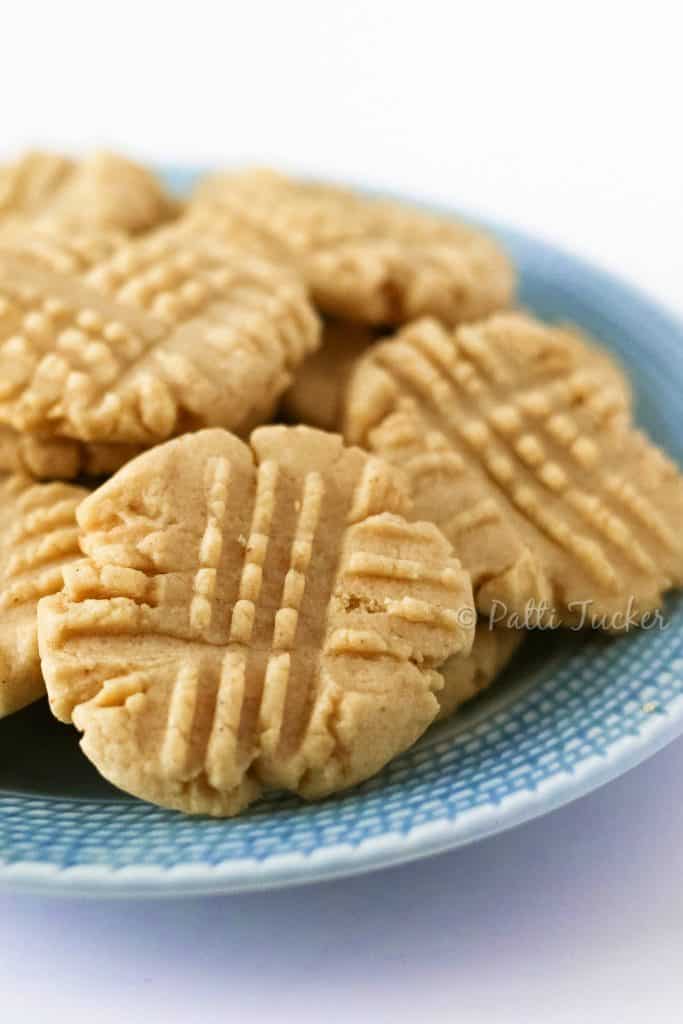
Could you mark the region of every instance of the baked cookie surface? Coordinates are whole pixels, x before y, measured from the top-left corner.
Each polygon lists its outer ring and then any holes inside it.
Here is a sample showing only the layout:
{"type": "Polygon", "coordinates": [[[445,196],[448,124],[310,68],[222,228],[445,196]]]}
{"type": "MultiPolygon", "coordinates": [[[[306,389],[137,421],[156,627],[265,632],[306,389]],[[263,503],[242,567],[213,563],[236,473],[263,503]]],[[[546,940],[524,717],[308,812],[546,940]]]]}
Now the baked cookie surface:
{"type": "Polygon", "coordinates": [[[376,340],[376,332],[366,325],[343,321],[329,321],[323,325],[320,349],[307,358],[296,371],[293,383],[283,397],[282,410],[288,420],[330,431],[341,429],[344,390],[356,360],[376,340]]]}
{"type": "Polygon", "coordinates": [[[110,443],[95,443],[81,442],[67,438],[21,433],[10,427],[0,426],[0,473],[22,473],[39,480],[71,480],[82,476],[95,477],[110,475],[143,450],[142,446],[110,443]]]}
{"type": "Polygon", "coordinates": [[[525,636],[525,630],[508,629],[500,626],[491,628],[486,620],[481,620],[476,626],[472,647],[468,655],[457,654],[448,659],[439,670],[444,679],[444,685],[437,695],[440,708],[437,720],[443,720],[458,710],[463,704],[477,696],[494,682],[522,643],[525,636]]]}
{"type": "Polygon", "coordinates": [[[14,162],[0,167],[0,226],[5,219],[27,220],[35,224],[69,230],[85,228],[116,230],[132,234],[153,228],[175,215],[179,206],[166,192],[158,178],[145,167],[113,153],[97,152],[79,161],[52,153],[36,151],[27,153],[14,162]]]}
{"type": "Polygon", "coordinates": [[[62,588],[62,569],[69,562],[81,556],[77,541],[76,508],[88,493],[85,489],[62,484],[37,484],[27,477],[16,474],[0,477],[0,717],[8,715],[45,695],[39,662],[36,623],[36,609],[39,598],[56,592],[62,588]]]}
{"type": "Polygon", "coordinates": [[[471,572],[478,609],[488,613],[496,601],[522,616],[530,601],[537,609],[545,602],[563,624],[607,616],[606,628],[623,629],[622,617],[630,613],[637,619],[661,604],[663,592],[683,582],[683,481],[676,467],[632,425],[628,389],[613,362],[572,332],[545,325],[523,314],[499,314],[481,323],[450,330],[426,318],[404,328],[393,340],[377,344],[358,364],[347,391],[346,434],[350,442],[362,444],[401,467],[411,480],[416,516],[437,522],[471,572]]]}
{"type": "Polygon", "coordinates": [[[83,731],[82,749],[106,778],[125,790],[165,806],[215,815],[236,814],[267,786],[291,789],[307,797],[319,797],[364,779],[417,739],[438,713],[439,663],[472,645],[473,619],[469,578],[434,525],[403,519],[406,500],[399,474],[382,461],[343,445],[340,437],[304,428],[266,427],[253,432],[250,447],[223,430],[209,430],[168,442],[128,464],[80,507],[81,545],[87,557],[66,573],[63,592],[40,603],[39,626],[42,662],[53,713],[83,731]]]}
{"type": "MultiPolygon", "coordinates": [[[[90,444],[67,438],[25,433],[3,424],[0,428],[0,473],[15,472],[25,473],[37,479],[72,479],[82,475],[103,475],[113,472],[140,451],[139,447],[130,445],[90,444]]],[[[0,228],[0,247],[48,272],[67,275],[82,275],[98,263],[110,258],[125,241],[123,233],[94,230],[69,230],[44,227],[37,228],[23,221],[10,228],[0,228]]]]}
{"type": "Polygon", "coordinates": [[[86,259],[81,272],[60,270],[60,246],[0,247],[0,422],[19,431],[99,443],[152,444],[181,431],[208,425],[219,425],[242,432],[267,419],[291,379],[291,372],[318,344],[319,324],[298,278],[288,270],[213,241],[180,235],[171,227],[119,246],[101,260],[86,259]]]}
{"type": "Polygon", "coordinates": [[[71,229],[45,225],[36,225],[22,221],[0,226],[0,250],[6,250],[46,271],[58,274],[81,276],[100,262],[108,260],[128,239],[122,232],[91,229],[71,229]]]}
{"type": "Polygon", "coordinates": [[[213,218],[215,229],[222,223],[227,236],[252,236],[256,245],[296,264],[310,285],[314,300],[322,311],[332,316],[376,324],[398,324],[429,313],[452,323],[479,318],[510,303],[516,282],[510,262],[497,244],[478,229],[395,202],[377,201],[345,189],[294,180],[270,171],[251,171],[207,177],[197,188],[193,206],[213,218]]]}

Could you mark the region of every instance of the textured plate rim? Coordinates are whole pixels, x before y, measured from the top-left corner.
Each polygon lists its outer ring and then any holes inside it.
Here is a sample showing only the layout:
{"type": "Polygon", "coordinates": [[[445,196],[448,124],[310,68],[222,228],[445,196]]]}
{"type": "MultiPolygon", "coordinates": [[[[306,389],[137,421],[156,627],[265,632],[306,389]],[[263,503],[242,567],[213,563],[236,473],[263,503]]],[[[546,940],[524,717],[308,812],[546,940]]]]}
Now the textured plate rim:
{"type": "Polygon", "coordinates": [[[61,868],[41,862],[0,863],[0,888],[31,893],[72,897],[174,897],[261,891],[339,879],[405,864],[459,848],[529,822],[586,795],[637,766],[683,734],[683,697],[673,705],[678,715],[653,716],[636,737],[624,737],[610,749],[608,756],[587,758],[576,771],[542,781],[533,793],[526,792],[504,799],[494,811],[490,806],[464,812],[457,821],[447,820],[415,826],[409,833],[389,832],[353,845],[341,843],[325,850],[273,856],[262,862],[252,858],[234,859],[220,865],[179,864],[171,868],[131,866],[115,869],[101,865],[61,868]]]}
{"type": "MultiPolygon", "coordinates": [[[[255,891],[304,884],[351,876],[398,865],[452,850],[522,824],[564,806],[624,774],[683,734],[683,696],[672,703],[666,713],[646,719],[638,734],[625,736],[611,746],[605,755],[587,758],[573,771],[553,776],[541,782],[537,789],[504,797],[500,804],[464,811],[454,820],[448,819],[416,825],[408,832],[391,831],[361,840],[358,844],[340,843],[325,849],[271,856],[264,861],[253,858],[232,859],[220,864],[179,864],[171,868],[132,865],[116,869],[103,865],[85,865],[63,868],[38,861],[0,862],[0,888],[37,894],[104,897],[171,897],[255,891]]],[[[535,257],[551,266],[553,279],[560,275],[566,288],[579,295],[587,283],[599,287],[606,308],[620,307],[622,317],[657,326],[657,334],[668,334],[671,347],[683,352],[683,326],[676,316],[637,287],[554,244],[495,220],[486,224],[505,243],[534,251],[535,257]]],[[[443,204],[421,203],[424,207],[446,215],[460,212],[443,204]]],[[[416,199],[390,192],[374,193],[414,203],[416,199]]],[[[178,169],[180,176],[194,176],[194,171],[178,169]]]]}

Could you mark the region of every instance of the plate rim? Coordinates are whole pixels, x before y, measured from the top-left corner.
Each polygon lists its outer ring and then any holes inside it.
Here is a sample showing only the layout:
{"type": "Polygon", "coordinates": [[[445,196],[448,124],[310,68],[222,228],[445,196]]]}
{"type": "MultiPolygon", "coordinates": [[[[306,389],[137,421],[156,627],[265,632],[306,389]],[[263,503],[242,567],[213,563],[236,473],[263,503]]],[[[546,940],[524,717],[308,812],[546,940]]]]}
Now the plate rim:
{"type": "MultiPolygon", "coordinates": [[[[388,831],[352,844],[343,842],[307,853],[291,852],[260,860],[253,858],[228,859],[220,864],[179,864],[172,867],[132,865],[116,868],[101,864],[61,867],[31,860],[4,861],[0,850],[0,890],[72,897],[174,897],[247,892],[307,884],[358,875],[423,859],[484,839],[540,817],[582,797],[631,770],[683,734],[683,694],[664,711],[649,716],[637,734],[623,736],[602,755],[592,755],[574,769],[542,781],[536,790],[507,796],[494,809],[490,805],[465,811],[456,818],[416,824],[409,832],[388,831]]],[[[554,266],[554,277],[561,267],[575,280],[601,288],[607,310],[619,304],[629,319],[649,319],[671,335],[670,347],[683,352],[683,322],[677,314],[640,287],[559,245],[502,221],[470,215],[444,203],[426,202],[389,190],[372,190],[372,194],[416,204],[443,215],[458,215],[488,228],[504,243],[533,250],[535,259],[554,266]]],[[[197,174],[188,168],[164,168],[165,176],[197,174]]]]}
{"type": "Polygon", "coordinates": [[[464,813],[460,819],[418,824],[408,833],[389,831],[380,837],[370,837],[355,844],[341,843],[322,851],[276,855],[260,861],[255,858],[232,859],[220,865],[179,864],[170,868],[137,865],[115,868],[103,865],[85,865],[63,868],[35,861],[0,862],[0,890],[68,897],[170,898],[243,893],[301,886],[357,876],[414,862],[461,848],[530,822],[586,796],[638,766],[683,734],[683,695],[673,703],[680,713],[676,718],[669,713],[653,715],[637,737],[625,736],[604,756],[595,755],[582,763],[580,770],[553,777],[534,791],[504,799],[494,816],[489,806],[464,813]],[[477,827],[480,817],[490,821],[486,828],[477,827]]]}

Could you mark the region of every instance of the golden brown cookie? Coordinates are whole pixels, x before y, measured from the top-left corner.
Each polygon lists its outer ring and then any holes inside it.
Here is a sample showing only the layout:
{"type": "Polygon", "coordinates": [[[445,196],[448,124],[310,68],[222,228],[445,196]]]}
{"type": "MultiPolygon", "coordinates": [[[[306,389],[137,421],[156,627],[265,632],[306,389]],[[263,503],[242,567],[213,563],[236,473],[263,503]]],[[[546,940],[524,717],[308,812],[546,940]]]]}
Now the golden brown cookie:
{"type": "Polygon", "coordinates": [[[498,245],[478,229],[395,202],[381,202],[341,188],[293,180],[270,171],[251,171],[206,177],[197,190],[191,212],[213,222],[213,228],[241,240],[250,234],[257,245],[295,263],[309,282],[315,302],[324,313],[341,318],[377,324],[402,323],[422,314],[431,314],[453,323],[479,318],[510,303],[514,290],[514,274],[510,263],[498,245]]]}
{"type": "Polygon", "coordinates": [[[376,338],[375,331],[365,325],[344,321],[329,321],[323,325],[321,348],[306,359],[296,371],[294,382],[283,397],[282,408],[284,414],[291,422],[297,422],[330,431],[338,430],[341,424],[343,392],[355,361],[376,338]]]}
{"type": "Polygon", "coordinates": [[[406,505],[399,474],[380,460],[344,446],[338,436],[311,430],[278,426],[255,430],[250,447],[223,430],[208,430],[161,445],[129,463],[80,507],[81,545],[87,557],[66,573],[63,592],[40,603],[39,624],[42,663],[53,713],[83,730],[82,748],[106,778],[123,789],[164,806],[213,815],[234,815],[259,795],[263,786],[289,788],[307,797],[319,797],[364,779],[417,739],[439,711],[435,693],[443,683],[435,668],[453,653],[469,650],[473,632],[470,583],[444,538],[432,524],[408,522],[399,512],[406,505]]]}
{"type": "Polygon", "coordinates": [[[484,619],[477,624],[471,650],[468,655],[460,654],[450,657],[439,670],[444,679],[444,687],[437,693],[440,709],[436,720],[442,720],[450,716],[463,704],[477,696],[492,684],[505,667],[521,644],[526,634],[524,630],[490,627],[488,620],[484,619]]]}
{"type": "Polygon", "coordinates": [[[547,602],[562,622],[577,623],[590,616],[607,616],[606,629],[623,628],[622,615],[631,610],[636,618],[661,604],[663,591],[683,583],[683,481],[675,466],[632,425],[627,395],[613,364],[606,364],[578,335],[519,314],[500,314],[481,323],[450,330],[427,318],[405,328],[391,341],[378,343],[360,360],[347,390],[346,436],[402,467],[412,481],[416,516],[437,522],[471,572],[478,610],[488,612],[499,601],[509,611],[523,615],[528,602],[547,602]]]}
{"type": "Polygon", "coordinates": [[[137,233],[159,225],[176,214],[178,205],[167,193],[155,175],[140,165],[112,153],[98,152],[78,161],[50,153],[29,152],[14,163],[0,167],[0,219],[26,219],[42,225],[71,230],[89,228],[137,233]]]}
{"type": "Polygon", "coordinates": [[[20,474],[0,478],[0,717],[6,716],[46,694],[39,665],[36,623],[36,606],[40,597],[60,591],[62,585],[62,567],[79,556],[75,509],[88,492],[81,488],[60,484],[37,484],[20,474]]]}
{"type": "Polygon", "coordinates": [[[10,472],[20,472],[39,480],[70,480],[82,476],[98,477],[110,475],[143,450],[140,446],[121,444],[93,443],[81,442],[71,439],[19,433],[10,427],[0,426],[0,474],[10,472]]]}
{"type": "Polygon", "coordinates": [[[151,444],[188,429],[206,425],[220,425],[243,432],[268,418],[298,365],[318,344],[319,325],[301,283],[292,272],[217,242],[178,234],[170,227],[116,248],[112,255],[87,266],[83,273],[63,272],[32,252],[0,247],[0,422],[19,431],[100,443],[151,444]]]}

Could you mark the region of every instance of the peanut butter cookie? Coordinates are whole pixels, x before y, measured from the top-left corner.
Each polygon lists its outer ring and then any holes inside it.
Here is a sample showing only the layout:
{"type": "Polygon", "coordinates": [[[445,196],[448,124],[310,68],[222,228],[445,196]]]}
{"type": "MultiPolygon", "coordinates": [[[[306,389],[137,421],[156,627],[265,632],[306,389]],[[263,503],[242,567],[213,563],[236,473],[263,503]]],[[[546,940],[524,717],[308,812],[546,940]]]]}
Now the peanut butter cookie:
{"type": "Polygon", "coordinates": [[[380,460],[344,446],[338,435],[280,426],[255,430],[250,447],[223,430],[210,430],[176,439],[133,460],[80,506],[81,546],[88,557],[67,571],[63,592],[40,603],[39,626],[43,668],[53,713],[83,730],[82,748],[106,778],[129,792],[168,807],[216,815],[233,815],[258,796],[264,786],[288,788],[307,797],[319,797],[367,778],[418,738],[439,711],[435,693],[443,684],[436,667],[452,654],[470,649],[473,631],[470,581],[435,525],[405,520],[400,474],[380,460]]]}
{"type": "Polygon", "coordinates": [[[614,364],[573,332],[545,325],[523,314],[499,314],[483,322],[450,330],[427,318],[404,328],[393,340],[375,345],[358,363],[347,391],[346,435],[352,443],[360,443],[401,467],[411,480],[417,516],[437,522],[472,574],[477,607],[487,613],[496,601],[523,616],[529,602],[548,607],[562,623],[586,622],[586,614],[608,629],[624,628],[624,615],[638,619],[661,604],[663,591],[683,583],[683,480],[673,463],[632,425],[627,391],[614,364]]]}
{"type": "Polygon", "coordinates": [[[272,171],[252,171],[208,177],[199,185],[193,207],[213,222],[213,229],[242,240],[250,234],[256,245],[296,264],[310,284],[314,301],[324,313],[341,318],[377,324],[402,323],[422,314],[432,314],[452,323],[479,318],[510,303],[514,290],[514,273],[501,248],[481,231],[451,219],[435,217],[421,210],[393,202],[382,202],[339,188],[293,180],[272,171]]]}
{"type": "Polygon", "coordinates": [[[270,416],[298,364],[317,347],[319,324],[298,278],[290,271],[217,242],[176,233],[172,227],[116,247],[112,254],[93,262],[89,254],[82,270],[61,271],[61,249],[0,247],[0,422],[19,431],[88,442],[150,445],[184,430],[218,424],[244,433],[270,416]]]}

